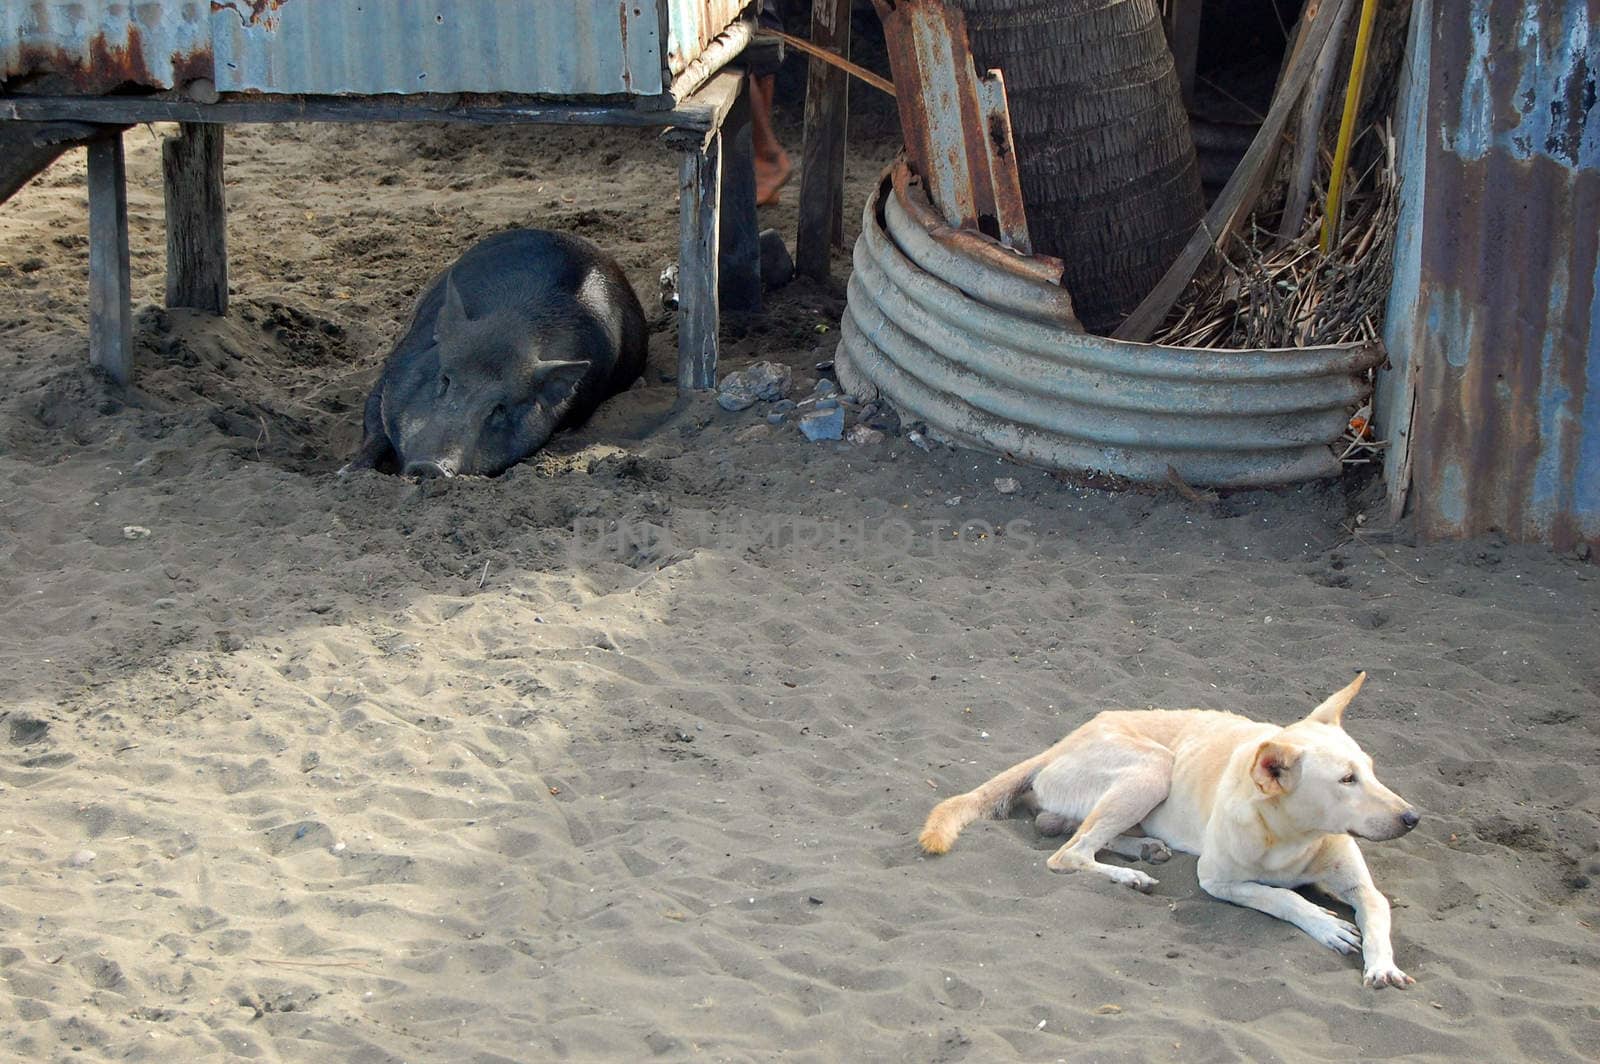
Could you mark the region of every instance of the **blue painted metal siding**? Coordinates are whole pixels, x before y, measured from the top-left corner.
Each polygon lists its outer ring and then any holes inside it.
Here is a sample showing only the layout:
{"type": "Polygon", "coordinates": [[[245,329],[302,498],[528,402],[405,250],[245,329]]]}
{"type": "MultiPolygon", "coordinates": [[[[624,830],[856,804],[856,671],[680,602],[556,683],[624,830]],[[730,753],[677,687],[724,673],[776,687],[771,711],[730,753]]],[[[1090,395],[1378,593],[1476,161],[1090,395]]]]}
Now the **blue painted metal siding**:
{"type": "Polygon", "coordinates": [[[211,78],[219,91],[341,95],[480,92],[575,96],[656,96],[734,20],[747,0],[220,0],[0,0],[0,81],[38,74],[65,75],[75,91],[99,93],[131,85],[169,90],[197,77],[211,78]]]}
{"type": "Polygon", "coordinates": [[[1380,425],[1398,444],[1389,463],[1392,486],[1410,469],[1411,496],[1421,529],[1432,536],[1470,536],[1498,530],[1513,539],[1567,545],[1600,542],[1600,113],[1596,107],[1600,60],[1600,0],[1421,0],[1417,6],[1401,138],[1402,208],[1387,339],[1394,367],[1381,384],[1380,425]]]}

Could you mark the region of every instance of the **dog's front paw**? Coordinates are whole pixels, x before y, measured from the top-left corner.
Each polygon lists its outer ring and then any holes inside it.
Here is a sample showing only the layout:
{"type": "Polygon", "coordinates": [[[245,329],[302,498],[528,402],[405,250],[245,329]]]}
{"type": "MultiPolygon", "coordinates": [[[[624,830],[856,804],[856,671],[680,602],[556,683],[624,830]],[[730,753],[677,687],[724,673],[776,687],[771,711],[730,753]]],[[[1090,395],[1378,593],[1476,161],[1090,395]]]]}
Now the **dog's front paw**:
{"type": "Polygon", "coordinates": [[[1363,982],[1365,986],[1374,988],[1393,987],[1404,989],[1415,984],[1415,979],[1411,977],[1390,963],[1367,966],[1363,976],[1363,982]]]}
{"type": "Polygon", "coordinates": [[[1116,882],[1147,894],[1152,891],[1159,881],[1145,873],[1136,869],[1117,866],[1113,866],[1115,870],[1112,877],[1116,882]]]}
{"type": "Polygon", "coordinates": [[[1309,934],[1324,946],[1344,954],[1352,953],[1360,948],[1361,936],[1359,929],[1353,924],[1324,909],[1323,916],[1306,928],[1309,934]]]}

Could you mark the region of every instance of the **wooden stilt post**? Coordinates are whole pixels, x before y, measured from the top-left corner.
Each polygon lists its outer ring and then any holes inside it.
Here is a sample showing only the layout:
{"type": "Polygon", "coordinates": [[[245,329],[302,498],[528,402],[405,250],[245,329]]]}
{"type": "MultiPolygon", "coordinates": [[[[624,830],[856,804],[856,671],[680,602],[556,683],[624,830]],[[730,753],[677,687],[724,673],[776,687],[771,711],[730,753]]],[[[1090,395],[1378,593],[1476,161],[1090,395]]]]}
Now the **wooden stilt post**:
{"type": "MultiPolygon", "coordinates": [[[[796,254],[797,272],[819,280],[828,276],[831,245],[843,242],[843,187],[846,141],[848,74],[813,57],[810,62],[805,110],[803,151],[796,254]]],[[[813,0],[811,42],[848,58],[851,0],[813,0]]]]}
{"type": "Polygon", "coordinates": [[[223,176],[224,129],[220,124],[182,123],[178,136],[164,139],[162,149],[167,246],[166,306],[202,309],[220,315],[226,313],[228,301],[225,194],[223,176]]]}
{"type": "Polygon", "coordinates": [[[125,386],[131,381],[132,326],[131,319],[131,287],[124,154],[120,128],[88,144],[90,336],[90,363],[104,370],[114,381],[125,386]]]}
{"type": "Polygon", "coordinates": [[[720,130],[707,137],[702,147],[684,152],[680,172],[679,365],[677,382],[680,392],[715,387],[718,350],[721,169],[723,144],[720,130]]]}
{"type": "Polygon", "coordinates": [[[1194,100],[1202,0],[1170,0],[1165,17],[1164,26],[1170,49],[1173,55],[1184,104],[1192,107],[1194,100]]]}
{"type": "Polygon", "coordinates": [[[749,313],[759,312],[762,305],[759,236],[750,115],[750,97],[748,79],[741,79],[739,92],[722,126],[723,157],[721,166],[720,239],[720,296],[723,309],[749,313]]]}

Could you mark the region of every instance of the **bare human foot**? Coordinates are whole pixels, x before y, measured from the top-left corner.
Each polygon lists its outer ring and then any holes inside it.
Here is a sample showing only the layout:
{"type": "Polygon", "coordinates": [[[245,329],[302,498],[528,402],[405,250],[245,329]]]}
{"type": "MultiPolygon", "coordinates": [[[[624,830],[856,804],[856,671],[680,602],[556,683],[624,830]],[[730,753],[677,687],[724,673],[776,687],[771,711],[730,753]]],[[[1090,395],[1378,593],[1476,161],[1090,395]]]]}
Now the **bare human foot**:
{"type": "Polygon", "coordinates": [[[751,105],[751,123],[757,202],[761,207],[779,203],[781,189],[791,176],[792,162],[776,136],[772,123],[772,102],[775,77],[771,75],[750,77],[749,82],[751,105]]]}

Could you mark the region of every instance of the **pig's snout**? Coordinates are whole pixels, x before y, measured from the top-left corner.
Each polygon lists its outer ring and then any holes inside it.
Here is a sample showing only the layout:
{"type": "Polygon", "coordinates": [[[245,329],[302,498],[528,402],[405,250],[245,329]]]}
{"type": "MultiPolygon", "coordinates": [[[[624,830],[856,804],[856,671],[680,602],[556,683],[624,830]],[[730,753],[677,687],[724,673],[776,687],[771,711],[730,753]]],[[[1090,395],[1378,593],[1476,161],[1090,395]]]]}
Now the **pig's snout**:
{"type": "Polygon", "coordinates": [[[447,462],[429,460],[408,461],[403,470],[403,475],[410,477],[434,478],[432,477],[449,478],[454,476],[455,472],[447,462]]]}

